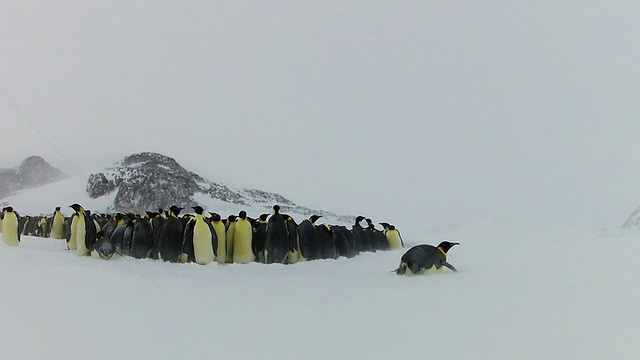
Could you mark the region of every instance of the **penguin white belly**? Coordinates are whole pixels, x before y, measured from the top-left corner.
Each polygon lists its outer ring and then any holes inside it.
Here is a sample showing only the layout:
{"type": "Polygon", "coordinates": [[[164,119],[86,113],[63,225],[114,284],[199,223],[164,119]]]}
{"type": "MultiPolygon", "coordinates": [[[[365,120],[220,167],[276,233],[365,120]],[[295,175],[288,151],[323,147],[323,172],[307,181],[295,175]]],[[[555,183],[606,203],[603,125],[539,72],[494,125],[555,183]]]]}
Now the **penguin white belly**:
{"type": "Polygon", "coordinates": [[[6,213],[4,219],[2,223],[3,228],[2,233],[2,241],[8,245],[15,246],[19,246],[18,229],[18,219],[14,213],[6,213]]]}
{"type": "Polygon", "coordinates": [[[444,267],[444,266],[439,267],[441,268],[437,268],[434,264],[432,267],[428,269],[424,269],[422,272],[422,274],[429,275],[435,274],[441,272],[444,267]]]}
{"type": "Polygon", "coordinates": [[[219,264],[224,264],[226,261],[226,234],[224,224],[218,221],[211,223],[217,236],[218,245],[217,246],[217,257],[216,259],[219,264]]]}
{"type": "Polygon", "coordinates": [[[297,249],[293,251],[289,251],[287,254],[286,258],[286,262],[290,264],[294,264],[300,261],[300,255],[297,249]]]}
{"type": "Polygon", "coordinates": [[[64,220],[62,216],[55,216],[52,222],[52,226],[51,233],[50,237],[56,239],[63,239],[64,237],[64,220]]]}
{"type": "Polygon", "coordinates": [[[388,242],[391,250],[395,249],[402,248],[402,242],[398,233],[399,232],[391,230],[393,231],[387,231],[386,236],[388,242]]]}
{"type": "Polygon", "coordinates": [[[79,216],[76,225],[76,234],[75,238],[77,250],[76,251],[76,255],[81,256],[87,255],[88,251],[85,240],[86,236],[86,225],[84,217],[79,216]]]}
{"type": "Polygon", "coordinates": [[[240,220],[236,223],[233,248],[233,262],[238,263],[249,263],[255,261],[255,256],[252,249],[252,238],[253,230],[250,223],[246,220],[240,220]]]}
{"type": "Polygon", "coordinates": [[[0,218],[0,235],[3,231],[3,220],[4,219],[0,218]]]}
{"type": "Polygon", "coordinates": [[[193,231],[193,245],[195,258],[195,262],[204,266],[214,260],[214,255],[212,241],[212,235],[208,226],[204,221],[196,221],[193,231]]]}
{"type": "Polygon", "coordinates": [[[76,238],[77,234],[76,227],[77,229],[78,219],[79,217],[76,215],[74,215],[71,221],[71,225],[70,232],[71,232],[70,237],[68,242],[68,246],[69,250],[77,250],[77,245],[76,238]]]}

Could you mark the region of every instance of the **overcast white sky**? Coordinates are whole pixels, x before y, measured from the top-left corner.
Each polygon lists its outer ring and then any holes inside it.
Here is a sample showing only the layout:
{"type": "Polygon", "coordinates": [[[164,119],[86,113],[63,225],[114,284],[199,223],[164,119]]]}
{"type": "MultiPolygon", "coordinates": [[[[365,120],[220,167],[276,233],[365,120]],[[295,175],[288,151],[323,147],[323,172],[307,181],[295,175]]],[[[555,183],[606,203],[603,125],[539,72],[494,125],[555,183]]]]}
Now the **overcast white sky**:
{"type": "MultiPolygon", "coordinates": [[[[181,165],[212,180],[278,192],[301,204],[347,214],[360,213],[398,224],[414,221],[443,225],[490,217],[539,223],[560,222],[619,226],[640,203],[639,141],[640,129],[639,2],[550,2],[402,1],[336,1],[307,3],[300,1],[62,1],[4,0],[0,6],[0,87],[65,156],[84,172],[102,168],[133,152],[156,151],[175,158],[181,165]]],[[[37,154],[70,175],[75,171],[29,126],[4,98],[0,96],[2,167],[16,167],[23,158],[37,154]]]]}

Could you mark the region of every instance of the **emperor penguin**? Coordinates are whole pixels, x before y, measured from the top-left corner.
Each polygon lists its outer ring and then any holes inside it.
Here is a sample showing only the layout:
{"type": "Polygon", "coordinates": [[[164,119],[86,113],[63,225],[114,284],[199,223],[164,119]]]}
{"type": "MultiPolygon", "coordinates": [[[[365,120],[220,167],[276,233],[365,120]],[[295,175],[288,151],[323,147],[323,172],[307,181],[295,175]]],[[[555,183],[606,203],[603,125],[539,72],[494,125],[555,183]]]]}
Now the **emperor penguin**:
{"type": "Polygon", "coordinates": [[[265,260],[264,255],[265,245],[267,230],[267,219],[270,214],[261,214],[258,219],[254,227],[253,244],[258,262],[263,263],[265,260]]]}
{"type": "Polygon", "coordinates": [[[123,237],[121,247],[123,256],[132,256],[131,252],[133,239],[133,231],[138,217],[134,214],[130,213],[126,215],[128,216],[128,220],[124,224],[125,228],[124,229],[123,237]]]}
{"type": "Polygon", "coordinates": [[[61,212],[61,208],[56,206],[54,213],[51,228],[51,238],[56,239],[65,239],[64,221],[64,217],[61,212]]]}
{"type": "Polygon", "coordinates": [[[443,241],[436,247],[427,244],[417,245],[411,248],[401,257],[401,261],[399,267],[395,270],[396,274],[401,275],[433,274],[441,271],[444,266],[457,273],[456,268],[447,262],[447,253],[451,247],[460,244],[456,242],[443,241]]]}
{"type": "Polygon", "coordinates": [[[336,245],[332,230],[330,226],[325,224],[321,224],[316,227],[320,240],[321,248],[321,259],[337,259],[336,245]]]}
{"type": "Polygon", "coordinates": [[[109,219],[104,225],[102,229],[98,234],[97,240],[94,246],[94,250],[91,252],[91,256],[96,258],[109,259],[117,252],[116,241],[117,236],[113,236],[117,227],[123,223],[124,223],[123,214],[117,213],[109,219]]]}
{"type": "Polygon", "coordinates": [[[366,218],[363,216],[356,217],[354,225],[352,226],[352,230],[353,236],[358,252],[362,252],[371,251],[371,248],[363,226],[362,227],[361,222],[366,218]]]}
{"type": "Polygon", "coordinates": [[[183,240],[183,227],[178,215],[183,208],[172,206],[168,212],[168,217],[164,224],[164,226],[160,236],[160,249],[159,256],[163,261],[178,262],[181,251],[183,240]]]}
{"type": "Polygon", "coordinates": [[[233,263],[234,246],[235,234],[236,223],[237,217],[236,215],[229,215],[227,220],[226,229],[226,263],[233,263]]]}
{"type": "Polygon", "coordinates": [[[320,259],[322,256],[320,238],[316,229],[315,222],[322,216],[318,215],[313,215],[304,220],[299,224],[297,229],[300,254],[302,261],[306,260],[310,261],[320,259]]]}
{"type": "Polygon", "coordinates": [[[365,229],[365,233],[368,239],[369,243],[371,247],[374,252],[378,250],[388,250],[389,248],[388,242],[383,232],[376,229],[375,225],[371,219],[367,218],[365,220],[369,226],[365,229]]]}
{"type": "Polygon", "coordinates": [[[247,214],[244,210],[239,212],[235,228],[233,254],[233,262],[244,264],[254,262],[256,258],[253,250],[253,226],[247,218],[247,214]]]}
{"type": "Polygon", "coordinates": [[[166,219],[162,213],[162,209],[159,209],[160,212],[155,212],[149,213],[151,228],[152,226],[152,232],[153,240],[151,256],[152,259],[159,259],[158,255],[159,251],[160,235],[166,219]]]}
{"type": "Polygon", "coordinates": [[[92,219],[87,214],[82,206],[76,203],[70,206],[75,212],[72,219],[71,228],[71,237],[69,247],[72,251],[75,247],[76,255],[81,256],[89,255],[87,254],[92,250],[96,240],[96,234],[97,236],[95,225],[92,219]]]}
{"type": "Polygon", "coordinates": [[[20,233],[18,229],[19,219],[19,215],[15,211],[11,206],[4,208],[3,212],[4,216],[2,223],[2,241],[6,244],[12,246],[18,246],[20,242],[20,233]]]}
{"type": "Polygon", "coordinates": [[[298,225],[293,218],[289,215],[283,213],[283,216],[286,220],[289,244],[289,250],[286,257],[286,263],[290,264],[294,264],[300,261],[300,254],[298,238],[297,231],[298,225]]]}
{"type": "Polygon", "coordinates": [[[210,221],[215,232],[218,242],[216,252],[216,261],[220,264],[225,264],[227,256],[226,255],[226,231],[224,223],[223,223],[220,215],[216,213],[210,213],[211,216],[210,221]]]}
{"type": "Polygon", "coordinates": [[[289,244],[289,237],[287,224],[287,220],[279,213],[280,209],[280,205],[273,205],[273,214],[269,217],[267,227],[267,234],[265,244],[265,264],[279,263],[282,264],[285,260],[290,247],[289,244]]]}
{"type": "Polygon", "coordinates": [[[133,228],[131,247],[131,255],[137,259],[144,259],[150,257],[153,246],[153,232],[150,221],[146,218],[138,217],[135,221],[133,228]]]}
{"type": "Polygon", "coordinates": [[[344,226],[332,225],[331,228],[335,243],[336,249],[336,257],[341,257],[352,258],[355,254],[353,247],[351,244],[353,237],[352,233],[344,226]]]}
{"type": "Polygon", "coordinates": [[[196,214],[187,224],[185,231],[182,253],[187,255],[187,261],[192,261],[202,265],[207,265],[215,259],[215,249],[217,245],[217,240],[215,232],[209,220],[205,218],[203,207],[196,206],[192,208],[196,214]]]}
{"type": "Polygon", "coordinates": [[[384,229],[383,233],[388,243],[389,250],[392,250],[400,248],[404,248],[404,244],[399,232],[394,225],[386,223],[380,223],[384,229]]]}

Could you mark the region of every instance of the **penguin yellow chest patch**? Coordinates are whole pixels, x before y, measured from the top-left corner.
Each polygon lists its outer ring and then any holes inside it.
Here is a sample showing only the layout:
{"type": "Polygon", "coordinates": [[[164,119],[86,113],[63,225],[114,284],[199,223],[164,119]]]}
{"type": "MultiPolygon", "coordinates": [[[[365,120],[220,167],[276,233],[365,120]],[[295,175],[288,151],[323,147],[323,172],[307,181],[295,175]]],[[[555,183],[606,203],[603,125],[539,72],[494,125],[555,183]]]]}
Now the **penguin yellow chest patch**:
{"type": "Polygon", "coordinates": [[[223,223],[218,221],[213,221],[212,225],[217,236],[217,260],[219,264],[224,264],[226,261],[226,234],[225,227],[223,223]]]}
{"type": "Polygon", "coordinates": [[[193,246],[195,258],[196,263],[200,264],[205,265],[209,263],[214,260],[214,255],[212,241],[212,235],[208,226],[204,221],[196,221],[193,231],[193,246]]]}
{"type": "Polygon", "coordinates": [[[51,227],[51,238],[58,239],[63,239],[64,237],[64,219],[62,215],[60,214],[56,214],[53,219],[51,227]]]}
{"type": "Polygon", "coordinates": [[[402,242],[400,238],[400,236],[397,230],[390,230],[385,233],[389,245],[391,250],[402,248],[402,242]]]}
{"type": "Polygon", "coordinates": [[[249,263],[255,261],[255,256],[252,249],[252,238],[253,230],[251,224],[245,219],[239,219],[236,224],[235,228],[233,252],[233,262],[238,263],[249,263]]]}
{"type": "Polygon", "coordinates": [[[85,220],[83,216],[76,216],[77,220],[74,227],[72,223],[72,240],[75,240],[76,250],[76,255],[81,256],[87,255],[88,251],[85,240],[86,236],[86,225],[85,220]]]}
{"type": "Polygon", "coordinates": [[[11,212],[7,212],[3,221],[2,222],[2,240],[5,244],[13,246],[19,246],[18,229],[18,220],[16,215],[11,212]]]}

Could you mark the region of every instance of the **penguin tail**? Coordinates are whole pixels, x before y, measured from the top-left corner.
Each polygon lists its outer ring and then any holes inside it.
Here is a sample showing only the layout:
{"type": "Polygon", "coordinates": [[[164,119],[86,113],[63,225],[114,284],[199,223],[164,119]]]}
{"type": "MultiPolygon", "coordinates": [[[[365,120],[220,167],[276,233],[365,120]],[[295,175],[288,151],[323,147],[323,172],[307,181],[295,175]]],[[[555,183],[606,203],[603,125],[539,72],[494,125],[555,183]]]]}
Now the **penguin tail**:
{"type": "Polygon", "coordinates": [[[407,265],[405,262],[401,262],[398,268],[392,271],[393,272],[394,272],[398,275],[403,275],[405,274],[407,269],[407,265]]]}

